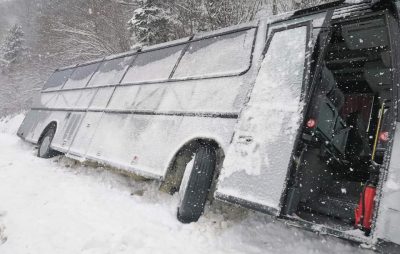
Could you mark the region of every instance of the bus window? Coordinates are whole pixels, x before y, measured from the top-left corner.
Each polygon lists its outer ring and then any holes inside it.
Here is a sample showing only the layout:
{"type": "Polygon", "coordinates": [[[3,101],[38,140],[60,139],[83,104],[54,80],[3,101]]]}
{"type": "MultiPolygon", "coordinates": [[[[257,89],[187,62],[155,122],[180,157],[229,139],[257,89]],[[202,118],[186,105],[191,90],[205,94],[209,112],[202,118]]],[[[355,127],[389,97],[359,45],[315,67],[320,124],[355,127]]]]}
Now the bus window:
{"type": "Polygon", "coordinates": [[[134,57],[133,55],[128,57],[118,58],[103,62],[88,84],[88,87],[104,86],[109,85],[114,85],[119,83],[127,68],[128,68],[134,57]]]}
{"type": "Polygon", "coordinates": [[[81,88],[86,87],[86,86],[92,75],[95,71],[100,63],[96,62],[98,63],[95,63],[83,66],[77,67],[75,71],[73,72],[71,76],[65,84],[63,88],[64,89],[68,89],[81,88]]]}
{"type": "Polygon", "coordinates": [[[43,90],[55,90],[59,89],[63,86],[65,82],[70,76],[74,69],[64,69],[66,70],[56,71],[54,72],[45,84],[43,90]]]}
{"type": "Polygon", "coordinates": [[[249,68],[251,53],[255,35],[255,29],[249,29],[249,30],[213,37],[192,42],[179,64],[173,76],[175,78],[187,78],[207,76],[237,74],[245,71],[249,68]]]}
{"type": "Polygon", "coordinates": [[[122,82],[123,83],[133,83],[149,81],[157,81],[164,80],[168,79],[185,45],[176,46],[160,49],[139,54],[135,60],[133,66],[129,69],[122,82]]]}

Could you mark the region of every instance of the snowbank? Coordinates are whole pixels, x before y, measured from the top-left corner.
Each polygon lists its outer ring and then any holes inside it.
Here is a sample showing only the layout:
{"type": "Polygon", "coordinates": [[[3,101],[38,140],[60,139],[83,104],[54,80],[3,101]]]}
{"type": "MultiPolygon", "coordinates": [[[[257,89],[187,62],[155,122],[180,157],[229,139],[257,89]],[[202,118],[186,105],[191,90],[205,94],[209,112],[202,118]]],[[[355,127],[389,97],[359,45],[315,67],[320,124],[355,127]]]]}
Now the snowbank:
{"type": "Polygon", "coordinates": [[[22,122],[25,116],[24,112],[19,114],[10,116],[8,116],[0,118],[0,133],[16,134],[18,129],[22,122]]]}
{"type": "Polygon", "coordinates": [[[14,135],[23,116],[19,115],[0,120],[0,254],[36,253],[41,254],[52,253],[101,253],[241,253],[361,253],[362,250],[338,239],[320,236],[294,228],[287,227],[281,223],[276,223],[266,216],[214,204],[212,208],[208,207],[205,215],[198,223],[182,224],[176,220],[177,195],[172,196],[159,192],[157,182],[138,182],[100,167],[95,168],[81,165],[62,157],[45,160],[36,157],[34,148],[14,135]]]}

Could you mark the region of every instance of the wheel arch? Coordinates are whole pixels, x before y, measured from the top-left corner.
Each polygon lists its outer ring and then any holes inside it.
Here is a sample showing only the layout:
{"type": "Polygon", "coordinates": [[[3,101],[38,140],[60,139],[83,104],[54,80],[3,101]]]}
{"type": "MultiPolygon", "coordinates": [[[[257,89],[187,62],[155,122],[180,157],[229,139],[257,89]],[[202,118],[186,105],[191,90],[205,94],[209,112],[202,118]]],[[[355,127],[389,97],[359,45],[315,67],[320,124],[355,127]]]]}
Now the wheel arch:
{"type": "Polygon", "coordinates": [[[178,191],[186,168],[187,163],[190,161],[192,156],[199,146],[204,145],[208,146],[213,148],[216,154],[217,159],[216,164],[214,171],[213,181],[210,193],[215,189],[216,181],[219,175],[225,155],[224,150],[220,142],[213,138],[203,137],[197,137],[189,140],[184,143],[180,147],[175,153],[172,157],[170,161],[163,181],[160,187],[160,190],[168,193],[173,194],[178,191]]]}

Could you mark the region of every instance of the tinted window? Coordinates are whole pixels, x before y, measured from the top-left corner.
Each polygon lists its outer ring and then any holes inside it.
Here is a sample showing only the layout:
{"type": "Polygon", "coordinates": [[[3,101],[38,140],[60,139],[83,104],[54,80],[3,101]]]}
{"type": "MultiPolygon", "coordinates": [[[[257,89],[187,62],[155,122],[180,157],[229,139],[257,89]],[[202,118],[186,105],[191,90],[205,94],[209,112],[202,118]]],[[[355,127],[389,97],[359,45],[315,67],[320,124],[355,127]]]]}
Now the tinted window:
{"type": "Polygon", "coordinates": [[[86,86],[90,78],[100,63],[93,63],[95,64],[84,65],[86,66],[77,67],[68,80],[64,86],[63,89],[79,88],[82,88],[86,86]]]}
{"type": "Polygon", "coordinates": [[[95,86],[114,85],[119,83],[123,75],[131,62],[132,62],[133,56],[128,57],[120,58],[119,58],[107,61],[102,63],[98,70],[94,75],[90,81],[89,85],[87,86],[95,86]]]}
{"type": "Polygon", "coordinates": [[[57,71],[53,73],[45,84],[43,88],[43,90],[52,89],[50,90],[60,89],[65,82],[71,74],[74,69],[67,69],[65,70],[57,71]]]}
{"type": "Polygon", "coordinates": [[[168,79],[185,45],[176,46],[147,52],[138,55],[134,62],[133,66],[129,69],[122,83],[130,83],[146,81],[152,81],[163,80],[168,79]]]}
{"type": "Polygon", "coordinates": [[[199,77],[204,76],[234,74],[245,71],[249,67],[251,54],[255,33],[255,29],[251,29],[249,30],[243,31],[192,42],[179,64],[173,78],[199,77]]]}

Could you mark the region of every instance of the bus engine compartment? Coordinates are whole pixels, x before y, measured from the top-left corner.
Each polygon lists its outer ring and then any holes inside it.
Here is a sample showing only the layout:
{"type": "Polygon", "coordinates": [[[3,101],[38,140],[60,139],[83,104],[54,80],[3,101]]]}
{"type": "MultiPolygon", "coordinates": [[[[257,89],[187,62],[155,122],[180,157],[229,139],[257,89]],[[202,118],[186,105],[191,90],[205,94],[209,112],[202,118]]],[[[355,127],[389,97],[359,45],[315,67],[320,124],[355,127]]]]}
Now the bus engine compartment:
{"type": "Polygon", "coordinates": [[[374,227],[374,221],[379,193],[378,189],[380,178],[384,169],[385,153],[391,138],[389,134],[394,122],[392,100],[393,75],[392,70],[393,64],[387,17],[383,15],[370,16],[333,23],[329,41],[317,78],[315,88],[310,91],[312,95],[308,110],[305,115],[304,126],[300,135],[300,140],[295,151],[295,162],[290,173],[283,214],[296,220],[323,225],[340,231],[361,230],[365,236],[369,236],[374,227]]]}

